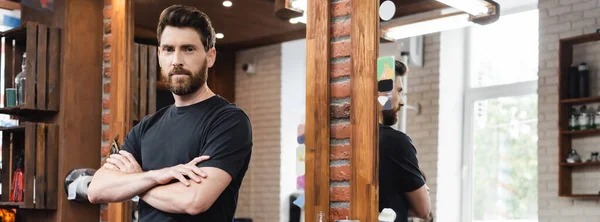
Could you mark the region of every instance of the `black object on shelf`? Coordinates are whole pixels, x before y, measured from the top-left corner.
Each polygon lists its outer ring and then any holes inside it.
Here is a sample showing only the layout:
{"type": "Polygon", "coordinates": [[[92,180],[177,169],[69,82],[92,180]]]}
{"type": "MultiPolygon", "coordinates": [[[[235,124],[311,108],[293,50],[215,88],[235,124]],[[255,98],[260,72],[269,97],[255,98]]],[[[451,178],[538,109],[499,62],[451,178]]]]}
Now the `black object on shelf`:
{"type": "Polygon", "coordinates": [[[579,74],[579,97],[589,97],[590,95],[590,77],[589,70],[586,63],[581,63],[578,68],[579,74]]]}
{"type": "Polygon", "coordinates": [[[580,77],[579,73],[578,68],[577,66],[572,66],[569,68],[568,77],[568,98],[578,98],[579,96],[579,92],[578,88],[580,83],[579,82],[580,77]]]}

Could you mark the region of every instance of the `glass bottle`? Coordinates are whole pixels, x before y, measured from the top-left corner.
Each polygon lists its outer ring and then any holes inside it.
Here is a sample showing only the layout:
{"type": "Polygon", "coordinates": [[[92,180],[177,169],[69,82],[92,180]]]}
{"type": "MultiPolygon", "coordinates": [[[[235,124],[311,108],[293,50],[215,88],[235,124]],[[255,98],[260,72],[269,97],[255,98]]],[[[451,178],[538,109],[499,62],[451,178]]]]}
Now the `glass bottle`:
{"type": "Polygon", "coordinates": [[[575,108],[571,108],[571,110],[569,120],[568,130],[577,130],[578,128],[578,123],[576,110],[575,108]]]}
{"type": "Polygon", "coordinates": [[[594,121],[595,125],[597,129],[600,128],[600,105],[599,105],[596,111],[594,121]]]}
{"type": "Polygon", "coordinates": [[[596,128],[595,119],[595,112],[593,107],[591,105],[587,111],[586,111],[588,114],[588,120],[587,129],[594,129],[596,128]]]}
{"type": "Polygon", "coordinates": [[[589,121],[589,119],[588,114],[586,109],[586,105],[583,105],[580,109],[580,114],[578,124],[579,124],[579,128],[580,130],[584,130],[587,129],[589,121]]]}
{"type": "Polygon", "coordinates": [[[21,106],[25,104],[25,98],[26,78],[26,53],[24,53],[23,56],[22,66],[22,70],[15,78],[15,86],[17,93],[15,94],[17,94],[16,98],[17,98],[16,104],[17,106],[21,106]]]}

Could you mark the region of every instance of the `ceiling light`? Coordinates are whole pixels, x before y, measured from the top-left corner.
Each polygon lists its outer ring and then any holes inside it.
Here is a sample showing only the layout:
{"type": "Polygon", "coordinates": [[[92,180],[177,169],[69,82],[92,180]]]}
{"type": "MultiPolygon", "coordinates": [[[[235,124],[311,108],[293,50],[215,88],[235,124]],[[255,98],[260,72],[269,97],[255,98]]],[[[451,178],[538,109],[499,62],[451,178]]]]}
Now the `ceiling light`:
{"type": "Polygon", "coordinates": [[[488,14],[492,5],[491,3],[485,0],[437,0],[437,1],[462,11],[470,14],[474,16],[478,16],[488,14]]]}
{"type": "Polygon", "coordinates": [[[214,36],[218,39],[220,39],[224,38],[224,34],[220,33],[218,33],[214,36]]]}
{"type": "Polygon", "coordinates": [[[227,7],[231,7],[233,4],[231,1],[227,0],[225,1],[223,1],[223,6],[227,7]]]}
{"type": "Polygon", "coordinates": [[[394,39],[394,40],[407,38],[409,37],[425,35],[427,34],[444,31],[468,26],[472,24],[469,20],[469,15],[464,13],[452,13],[454,14],[445,15],[440,18],[431,19],[413,23],[406,24],[389,28],[384,30],[384,37],[388,39],[394,39]]]}

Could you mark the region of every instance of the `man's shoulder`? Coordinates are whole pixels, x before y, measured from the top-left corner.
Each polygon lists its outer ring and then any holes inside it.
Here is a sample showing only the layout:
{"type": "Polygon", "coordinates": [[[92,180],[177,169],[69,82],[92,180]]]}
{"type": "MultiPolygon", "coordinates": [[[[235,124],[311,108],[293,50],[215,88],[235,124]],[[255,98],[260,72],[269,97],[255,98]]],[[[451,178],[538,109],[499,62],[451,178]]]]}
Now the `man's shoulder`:
{"type": "Polygon", "coordinates": [[[226,103],[222,105],[217,109],[215,110],[214,114],[213,119],[218,119],[224,121],[235,121],[233,122],[242,121],[249,121],[249,118],[245,111],[235,103],[231,103],[226,101],[226,103]]]}
{"type": "Polygon", "coordinates": [[[381,139],[388,139],[399,140],[408,142],[412,143],[412,139],[405,133],[395,129],[388,127],[382,128],[384,127],[382,127],[379,133],[380,140],[381,139]]]}

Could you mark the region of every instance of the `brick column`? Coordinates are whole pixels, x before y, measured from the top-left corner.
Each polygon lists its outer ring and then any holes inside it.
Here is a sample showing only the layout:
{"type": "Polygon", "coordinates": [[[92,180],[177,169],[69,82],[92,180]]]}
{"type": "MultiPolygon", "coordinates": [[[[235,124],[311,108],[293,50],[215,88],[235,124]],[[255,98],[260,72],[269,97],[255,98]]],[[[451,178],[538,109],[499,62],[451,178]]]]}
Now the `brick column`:
{"type": "Polygon", "coordinates": [[[351,130],[350,123],[350,104],[351,84],[350,86],[351,68],[350,56],[351,52],[350,36],[351,24],[351,0],[345,0],[341,1],[333,0],[331,7],[331,71],[330,75],[331,81],[330,97],[331,105],[331,131],[330,178],[331,182],[330,189],[330,220],[344,219],[350,216],[350,174],[351,170],[350,165],[351,152],[350,141],[351,130]]]}
{"type": "MultiPolygon", "coordinates": [[[[112,40],[111,35],[111,23],[112,11],[111,0],[104,0],[104,12],[103,10],[104,32],[103,37],[104,41],[103,64],[103,69],[102,73],[103,77],[102,112],[102,142],[101,153],[102,163],[104,163],[105,156],[109,153],[110,147],[110,135],[109,128],[111,120],[110,105],[110,57],[112,40]]],[[[108,214],[107,205],[103,204],[101,208],[100,215],[100,221],[108,221],[108,214]]]]}

